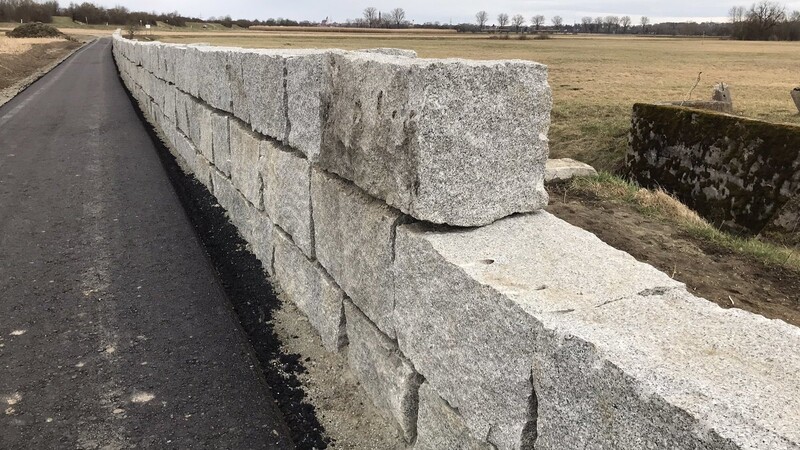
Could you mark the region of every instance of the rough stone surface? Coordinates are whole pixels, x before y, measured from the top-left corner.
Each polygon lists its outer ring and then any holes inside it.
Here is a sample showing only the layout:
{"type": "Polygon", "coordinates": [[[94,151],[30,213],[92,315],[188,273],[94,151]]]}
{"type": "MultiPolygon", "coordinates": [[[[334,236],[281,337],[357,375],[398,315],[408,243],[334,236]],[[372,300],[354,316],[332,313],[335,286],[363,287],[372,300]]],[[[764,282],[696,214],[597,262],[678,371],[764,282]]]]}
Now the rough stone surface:
{"type": "Polygon", "coordinates": [[[308,318],[312,326],[317,330],[326,349],[335,352],[347,343],[343,302],[345,297],[343,292],[318,264],[311,261],[295,246],[290,237],[278,229],[273,233],[274,241],[274,269],[275,279],[288,296],[308,318]]]}
{"type": "Polygon", "coordinates": [[[798,88],[794,88],[791,92],[791,96],[797,109],[798,109],[798,113],[800,113],[800,87],[796,87],[798,88]]]}
{"type": "Polygon", "coordinates": [[[551,100],[546,67],[535,63],[516,61],[481,62],[461,60],[427,60],[361,53],[332,55],[335,64],[330,105],[325,116],[319,165],[353,182],[372,195],[418,219],[461,226],[483,225],[513,213],[540,209],[547,204],[547,194],[543,187],[544,167],[548,153],[547,138],[551,100]]]}
{"type": "Polygon", "coordinates": [[[367,49],[363,49],[357,50],[357,52],[370,53],[374,53],[395,56],[413,58],[417,58],[417,52],[413,50],[396,48],[371,48],[367,49]]]}
{"type": "Polygon", "coordinates": [[[287,130],[285,90],[284,85],[284,58],[274,50],[240,50],[230,53],[235,57],[240,68],[240,75],[233,79],[233,111],[235,115],[252,126],[252,129],[264,135],[281,140],[285,139],[287,130]]]}
{"type": "Polygon", "coordinates": [[[380,331],[351,301],[345,299],[345,308],[347,331],[349,341],[348,358],[350,367],[377,408],[388,418],[394,421],[401,431],[406,441],[411,442],[415,438],[418,401],[418,391],[422,380],[409,361],[401,355],[394,341],[380,331]]]}
{"type": "Polygon", "coordinates": [[[290,127],[287,139],[288,145],[301,151],[310,161],[316,161],[320,151],[322,135],[322,119],[323,103],[330,96],[331,82],[331,54],[327,52],[317,52],[291,56],[286,59],[286,87],[288,120],[290,127]]]}
{"type": "Polygon", "coordinates": [[[585,163],[568,158],[563,158],[559,159],[548,159],[546,165],[545,182],[555,182],[568,180],[576,177],[589,176],[593,176],[597,175],[597,171],[591,166],[585,163]]]}
{"type": "Polygon", "coordinates": [[[662,103],[660,104],[667,105],[680,106],[688,108],[707,110],[712,111],[729,114],[733,114],[732,103],[722,101],[708,100],[686,100],[682,101],[674,101],[662,103]]]}
{"type": "Polygon", "coordinates": [[[636,104],[633,108],[629,148],[625,163],[627,175],[643,186],[663,188],[714,224],[739,232],[759,233],[784,204],[800,192],[800,126],[767,122],[671,106],[636,104]]]}
{"type": "Polygon", "coordinates": [[[259,168],[261,151],[265,141],[246,128],[244,124],[233,120],[229,122],[230,138],[230,155],[231,162],[230,166],[231,178],[234,186],[242,193],[244,197],[258,209],[262,209],[262,180],[259,168]]]}
{"type": "Polygon", "coordinates": [[[474,438],[458,413],[451,407],[432,389],[428,383],[423,383],[419,390],[419,402],[417,426],[417,438],[413,450],[437,450],[448,449],[471,450],[493,450],[494,446],[474,438]]]}
{"type": "Polygon", "coordinates": [[[733,103],[732,98],[732,93],[729,85],[723,83],[719,83],[714,86],[712,94],[712,101],[718,101],[725,102],[731,104],[733,103]]]}
{"type": "Polygon", "coordinates": [[[308,160],[273,141],[263,142],[262,168],[263,190],[263,202],[266,211],[275,224],[279,226],[289,234],[297,246],[310,258],[314,258],[314,244],[311,211],[311,183],[310,176],[311,168],[308,160]]]}
{"type": "Polygon", "coordinates": [[[226,211],[230,220],[238,230],[241,236],[249,243],[254,254],[261,262],[267,273],[272,274],[273,245],[273,223],[264,212],[257,209],[248,201],[242,195],[234,186],[230,180],[216,170],[212,174],[214,189],[214,194],[218,202],[226,211]]]}
{"type": "Polygon", "coordinates": [[[230,142],[229,119],[227,115],[216,113],[212,113],[211,119],[212,129],[212,152],[214,156],[214,164],[217,169],[222,172],[225,176],[230,177],[231,158],[230,147],[230,142]]]}
{"type": "Polygon", "coordinates": [[[499,448],[515,448],[535,438],[536,448],[795,448],[800,435],[795,425],[800,387],[792,374],[800,365],[800,357],[794,350],[800,342],[800,329],[737,310],[723,310],[706,301],[692,297],[680,284],[624,253],[612,249],[588,233],[542,212],[504,219],[486,227],[462,232],[430,231],[417,224],[399,227],[396,247],[397,321],[399,347],[431,385],[461,415],[474,435],[484,437],[499,448]]]}
{"type": "Polygon", "coordinates": [[[529,435],[533,416],[529,411],[531,392],[531,369],[537,336],[542,330],[537,317],[542,314],[569,314],[579,308],[594,307],[650,289],[675,289],[683,286],[651,267],[639,263],[629,255],[608,247],[591,234],[576,228],[544,212],[507,218],[488,226],[467,231],[429,231],[421,225],[402,225],[397,231],[395,270],[396,301],[395,320],[399,347],[436,391],[463,416],[472,433],[501,448],[517,448],[529,435]]]}
{"type": "Polygon", "coordinates": [[[797,426],[800,387],[795,378],[800,362],[796,349],[800,343],[800,329],[737,309],[725,310],[706,300],[697,298],[680,289],[629,297],[602,307],[577,310],[574,315],[550,315],[542,317],[547,331],[537,343],[538,352],[533,367],[534,385],[539,397],[539,436],[536,448],[671,448],[694,449],[800,449],[800,430],[797,426]]]}
{"type": "Polygon", "coordinates": [[[391,337],[395,335],[392,313],[394,305],[394,294],[392,277],[393,241],[397,225],[405,221],[402,214],[365,194],[352,184],[317,169],[312,169],[312,206],[314,226],[316,256],[321,264],[360,309],[385,333],[391,337]]]}

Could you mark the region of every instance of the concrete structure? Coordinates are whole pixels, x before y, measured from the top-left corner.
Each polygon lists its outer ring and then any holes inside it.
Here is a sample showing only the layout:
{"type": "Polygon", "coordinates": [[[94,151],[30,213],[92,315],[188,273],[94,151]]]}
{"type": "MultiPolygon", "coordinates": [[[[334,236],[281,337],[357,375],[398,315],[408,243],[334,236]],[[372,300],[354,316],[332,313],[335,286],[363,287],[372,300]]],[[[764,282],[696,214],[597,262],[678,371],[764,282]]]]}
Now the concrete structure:
{"type": "Polygon", "coordinates": [[[417,449],[691,448],[695,449],[800,448],[799,328],[736,310],[725,310],[690,295],[680,283],[539,209],[546,200],[543,189],[550,97],[543,65],[515,62],[430,61],[383,50],[377,53],[333,51],[252,51],[133,42],[115,36],[114,51],[122,77],[181,165],[208,186],[274,279],[308,316],[331,352],[346,346],[352,371],[380,411],[417,449]],[[170,90],[196,114],[173,113],[170,90]],[[211,137],[193,132],[195,121],[207,122],[210,108],[211,137]],[[239,88],[253,106],[240,106],[239,88]],[[283,114],[263,114],[272,105],[283,114]],[[451,225],[483,225],[466,229],[451,225]]]}
{"type": "Polygon", "coordinates": [[[556,182],[565,181],[577,177],[585,177],[597,175],[597,171],[590,165],[570,158],[561,158],[559,159],[548,159],[546,163],[545,174],[545,182],[556,182]]]}
{"type": "Polygon", "coordinates": [[[758,234],[790,199],[800,194],[800,126],[773,123],[704,111],[669,106],[637,104],[633,108],[629,151],[626,157],[626,168],[629,176],[644,186],[661,187],[673,194],[714,224],[758,234]]]}

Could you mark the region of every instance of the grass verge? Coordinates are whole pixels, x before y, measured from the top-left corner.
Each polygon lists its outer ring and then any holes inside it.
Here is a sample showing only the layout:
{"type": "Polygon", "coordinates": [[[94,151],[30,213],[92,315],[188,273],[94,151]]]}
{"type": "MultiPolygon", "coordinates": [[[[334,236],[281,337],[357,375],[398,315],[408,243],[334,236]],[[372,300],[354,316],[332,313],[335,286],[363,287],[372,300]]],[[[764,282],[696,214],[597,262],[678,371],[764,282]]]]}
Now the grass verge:
{"type": "Polygon", "coordinates": [[[644,215],[674,224],[680,229],[696,239],[752,258],[770,267],[781,267],[800,274],[800,250],[764,241],[756,237],[748,237],[738,236],[719,230],[672,196],[662,190],[648,190],[605,171],[596,176],[574,178],[567,186],[568,190],[607,201],[625,203],[631,205],[644,215]]]}

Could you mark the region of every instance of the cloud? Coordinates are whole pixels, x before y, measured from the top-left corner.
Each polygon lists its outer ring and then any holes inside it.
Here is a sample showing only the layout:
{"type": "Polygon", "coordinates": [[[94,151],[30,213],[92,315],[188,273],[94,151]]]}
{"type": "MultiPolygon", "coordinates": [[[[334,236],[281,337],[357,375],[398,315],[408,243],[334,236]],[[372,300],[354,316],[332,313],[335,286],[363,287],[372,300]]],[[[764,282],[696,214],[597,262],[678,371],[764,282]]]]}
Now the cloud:
{"type": "MultiPolygon", "coordinates": [[[[542,0],[447,0],[435,2],[428,0],[351,0],[337,1],[315,0],[297,0],[289,2],[268,2],[252,0],[228,0],[224,2],[213,0],[174,0],[166,2],[162,0],[98,0],[99,4],[110,7],[120,4],[134,10],[168,12],[176,10],[185,15],[204,18],[230,15],[235,18],[262,19],[282,17],[298,20],[319,21],[327,17],[336,22],[359,17],[365,7],[373,6],[382,11],[388,11],[396,7],[405,8],[408,19],[420,23],[438,21],[444,23],[474,22],[475,13],[485,9],[493,22],[499,13],[521,14],[529,20],[534,14],[542,14],[549,18],[555,15],[561,15],[566,23],[579,22],[582,16],[629,15],[637,20],[641,15],[649,16],[653,21],[682,20],[724,20],[731,6],[749,5],[752,1],[694,0],[674,0],[667,2],[660,0],[637,1],[633,0],[576,0],[572,1],[542,0]]],[[[800,0],[785,2],[789,11],[800,10],[800,0]]]]}

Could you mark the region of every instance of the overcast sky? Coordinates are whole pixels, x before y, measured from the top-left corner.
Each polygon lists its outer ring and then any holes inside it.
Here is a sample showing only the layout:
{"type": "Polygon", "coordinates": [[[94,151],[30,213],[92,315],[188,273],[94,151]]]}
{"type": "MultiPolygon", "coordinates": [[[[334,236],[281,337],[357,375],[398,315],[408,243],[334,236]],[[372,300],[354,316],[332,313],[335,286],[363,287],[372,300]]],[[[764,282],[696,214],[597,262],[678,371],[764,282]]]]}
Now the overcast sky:
{"type": "MultiPolygon", "coordinates": [[[[134,10],[166,12],[176,10],[185,15],[204,18],[229,15],[235,18],[262,19],[283,17],[298,20],[319,21],[329,16],[334,22],[359,17],[365,7],[373,6],[382,11],[388,11],[396,7],[404,8],[408,19],[418,23],[438,21],[445,23],[473,22],[476,11],[487,10],[493,23],[499,13],[522,14],[528,22],[533,15],[544,14],[548,22],[553,15],[561,15],[566,23],[579,22],[582,16],[629,15],[637,22],[639,17],[643,15],[650,17],[652,22],[677,20],[724,21],[731,6],[741,5],[749,6],[753,1],[693,0],[605,0],[601,1],[585,0],[382,0],[284,0],[280,1],[238,0],[98,0],[94,2],[110,7],[120,4],[134,10]]],[[[800,0],[784,2],[789,11],[800,10],[800,0]]]]}

